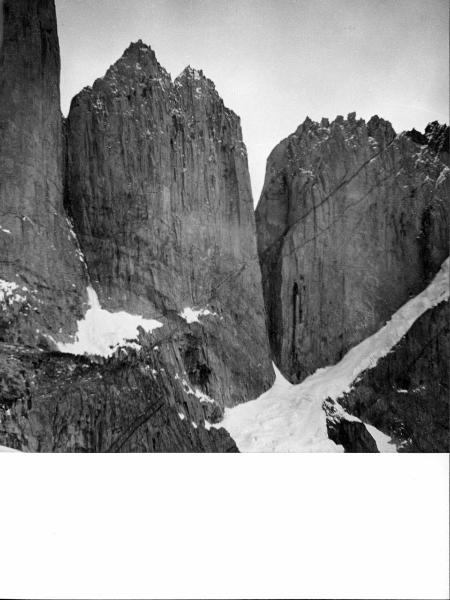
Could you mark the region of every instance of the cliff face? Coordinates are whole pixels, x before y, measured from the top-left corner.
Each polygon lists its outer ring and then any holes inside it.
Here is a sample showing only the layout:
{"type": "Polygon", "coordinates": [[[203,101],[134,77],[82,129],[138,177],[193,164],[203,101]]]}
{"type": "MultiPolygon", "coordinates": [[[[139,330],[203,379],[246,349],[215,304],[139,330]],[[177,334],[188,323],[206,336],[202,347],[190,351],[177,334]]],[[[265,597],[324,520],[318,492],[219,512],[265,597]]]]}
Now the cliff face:
{"type": "Polygon", "coordinates": [[[9,344],[0,344],[0,444],[26,452],[237,452],[237,447],[225,429],[210,428],[205,418],[205,410],[210,408],[210,404],[202,405],[186,385],[151,347],[135,350],[119,350],[108,360],[77,356],[53,352],[40,352],[32,348],[9,344]]]}
{"type": "Polygon", "coordinates": [[[256,251],[255,228],[246,152],[242,139],[239,118],[223,104],[212,82],[201,73],[188,67],[174,82],[157,61],[152,50],[140,41],[128,48],[120,60],[100,79],[73,99],[67,123],[68,163],[65,200],[86,260],[91,279],[104,307],[113,310],[124,309],[151,317],[166,318],[177,327],[182,319],[177,315],[187,308],[201,312],[198,320],[176,345],[170,344],[167,352],[187,371],[191,381],[217,400],[221,407],[256,397],[271,383],[273,376],[266,333],[260,274],[256,251]]]}
{"type": "Polygon", "coordinates": [[[450,332],[448,302],[444,302],[423,314],[390,353],[379,361],[376,366],[363,374],[349,394],[345,394],[339,401],[349,412],[369,423],[391,436],[400,446],[400,451],[415,452],[449,452],[449,442],[448,366],[450,357],[449,338],[450,332]]]}
{"type": "Polygon", "coordinates": [[[347,120],[340,117],[330,124],[325,118],[319,125],[308,119],[290,136],[279,144],[269,156],[264,188],[256,212],[257,233],[271,346],[277,364],[294,383],[319,367],[337,362],[348,349],[370,335],[405,302],[423,289],[448,255],[448,215],[449,171],[441,159],[446,157],[442,143],[438,154],[435,146],[445,139],[445,128],[433,126],[419,143],[408,134],[396,135],[389,123],[375,116],[367,124],[350,113],[347,120]]]}
{"type": "Polygon", "coordinates": [[[406,132],[406,135],[412,139],[417,144],[422,146],[427,145],[438,155],[440,160],[448,166],[450,165],[449,152],[450,151],[449,144],[449,127],[436,121],[434,121],[426,126],[425,131],[423,134],[414,129],[406,132]]]}
{"type": "Polygon", "coordinates": [[[0,301],[0,340],[23,341],[30,343],[45,342],[45,333],[57,336],[62,325],[68,333],[74,330],[76,316],[81,313],[81,305],[86,285],[83,267],[72,230],[63,208],[63,140],[59,90],[60,63],[54,0],[4,0],[3,43],[0,49],[0,301]]]}
{"type": "Polygon", "coordinates": [[[104,77],[74,99],[64,130],[59,105],[59,54],[54,5],[51,0],[15,2],[4,2],[5,30],[1,53],[0,140],[0,443],[25,451],[237,451],[229,433],[209,426],[220,421],[225,405],[255,397],[271,383],[272,373],[266,331],[247,162],[238,117],[224,106],[209,79],[189,68],[173,83],[148,46],[133,43],[122,58],[104,77]],[[158,318],[156,334],[131,328],[132,348],[118,349],[110,358],[68,355],[65,351],[95,353],[101,340],[91,338],[101,334],[108,340],[113,329],[144,321],[132,314],[158,318]],[[76,332],[79,336],[77,348],[69,346],[76,332]],[[95,292],[87,286],[94,285],[104,308],[100,308],[95,292]],[[90,305],[91,320],[83,323],[90,305]]]}
{"type": "MultiPolygon", "coordinates": [[[[295,382],[319,366],[337,361],[347,349],[375,331],[401,304],[424,288],[448,253],[448,128],[432,122],[423,135],[415,130],[397,137],[390,124],[374,116],[367,124],[351,115],[318,125],[308,120],[272,152],[257,214],[259,259],[246,155],[238,117],[224,105],[211,81],[189,66],[174,82],[158,63],[152,50],[141,42],[132,44],[107,74],[75,97],[64,128],[59,106],[59,53],[53,0],[4,1],[4,34],[0,57],[0,444],[26,451],[130,452],[135,451],[237,451],[236,445],[226,430],[210,427],[220,422],[226,407],[258,397],[273,381],[261,283],[261,262],[272,349],[280,368],[295,382]]],[[[444,373],[449,349],[440,309],[431,312],[378,368],[365,374],[362,385],[341,400],[348,417],[342,421],[337,403],[328,417],[329,433],[350,451],[377,451],[375,441],[350,413],[360,416],[404,443],[407,450],[444,448],[444,373]]]]}

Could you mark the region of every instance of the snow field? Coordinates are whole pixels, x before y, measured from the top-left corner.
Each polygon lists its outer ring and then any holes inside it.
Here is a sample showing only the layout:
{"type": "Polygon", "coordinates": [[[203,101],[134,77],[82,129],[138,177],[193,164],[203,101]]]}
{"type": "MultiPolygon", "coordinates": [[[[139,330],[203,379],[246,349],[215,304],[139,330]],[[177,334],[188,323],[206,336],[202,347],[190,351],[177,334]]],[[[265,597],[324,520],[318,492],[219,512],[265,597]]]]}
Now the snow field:
{"type": "Polygon", "coordinates": [[[142,327],[147,332],[151,332],[157,328],[162,327],[163,323],[153,319],[146,319],[138,315],[133,315],[124,311],[112,312],[101,308],[98,297],[94,289],[90,285],[87,289],[89,303],[89,307],[83,319],[78,322],[78,328],[75,341],[67,343],[56,343],[59,351],[74,354],[85,354],[100,355],[106,357],[111,356],[119,346],[139,347],[136,341],[138,334],[138,327],[142,327]]]}

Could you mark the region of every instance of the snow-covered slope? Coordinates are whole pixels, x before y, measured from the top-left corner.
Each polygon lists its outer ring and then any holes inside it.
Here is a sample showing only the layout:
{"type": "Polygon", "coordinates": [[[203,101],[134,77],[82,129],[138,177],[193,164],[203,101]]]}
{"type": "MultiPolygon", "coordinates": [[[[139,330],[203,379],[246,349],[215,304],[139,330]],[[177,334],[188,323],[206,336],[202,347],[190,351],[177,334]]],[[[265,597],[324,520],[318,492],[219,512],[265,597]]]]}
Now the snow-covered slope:
{"type": "Polygon", "coordinates": [[[397,452],[397,448],[395,444],[391,440],[391,438],[372,425],[365,423],[365,425],[370,435],[374,438],[379,451],[380,452],[397,452]]]}
{"type": "MultiPolygon", "coordinates": [[[[328,398],[335,400],[348,391],[359,374],[376,364],[379,359],[387,354],[391,349],[406,333],[415,321],[427,310],[437,305],[449,297],[449,259],[447,259],[434,279],[424,291],[403,305],[379,331],[353,348],[335,365],[320,369],[297,385],[290,384],[277,369],[277,379],[272,388],[255,400],[226,410],[224,420],[219,424],[229,431],[241,451],[256,452],[312,452],[343,451],[342,447],[338,446],[328,438],[325,414],[322,407],[323,402],[328,398]]],[[[391,448],[388,438],[372,427],[368,430],[376,440],[380,451],[385,451],[391,448]]]]}
{"type": "Polygon", "coordinates": [[[15,450],[15,449],[0,445],[0,453],[3,452],[18,452],[18,450],[15,450]]]}
{"type": "Polygon", "coordinates": [[[101,308],[96,292],[90,285],[87,289],[89,303],[89,307],[83,319],[78,322],[78,329],[74,343],[57,343],[58,349],[62,352],[74,354],[94,354],[109,357],[120,346],[128,346],[137,347],[136,339],[139,333],[138,327],[143,328],[147,333],[164,325],[155,319],[145,319],[138,315],[133,315],[123,311],[111,312],[101,308]]]}

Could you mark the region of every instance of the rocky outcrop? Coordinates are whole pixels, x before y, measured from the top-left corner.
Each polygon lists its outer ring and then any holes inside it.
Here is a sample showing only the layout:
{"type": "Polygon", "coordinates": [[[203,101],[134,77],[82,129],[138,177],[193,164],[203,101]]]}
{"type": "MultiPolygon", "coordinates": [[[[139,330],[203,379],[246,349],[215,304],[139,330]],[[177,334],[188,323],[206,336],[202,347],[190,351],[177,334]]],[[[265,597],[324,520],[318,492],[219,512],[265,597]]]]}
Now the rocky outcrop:
{"type": "Polygon", "coordinates": [[[379,451],[375,440],[368,431],[363,422],[357,419],[347,418],[340,415],[334,415],[330,414],[330,409],[325,409],[327,430],[328,437],[337,444],[344,447],[345,452],[358,453],[378,453],[379,451]]]}
{"type": "Polygon", "coordinates": [[[434,121],[426,126],[425,131],[423,134],[414,129],[406,132],[406,135],[412,139],[416,144],[429,146],[448,167],[450,163],[449,158],[449,127],[436,121],[434,121]]]}
{"type": "Polygon", "coordinates": [[[448,201],[450,172],[441,159],[445,146],[445,127],[430,124],[424,145],[407,134],[396,134],[389,122],[374,116],[367,124],[353,113],[329,123],[325,118],[319,124],[306,119],[296,132],[280,143],[269,156],[264,187],[256,212],[257,234],[270,341],[275,361],[292,382],[299,381],[319,367],[337,362],[348,349],[373,333],[405,302],[424,288],[448,255],[448,201]]]}
{"type": "Polygon", "coordinates": [[[69,333],[74,331],[76,319],[81,313],[81,302],[85,296],[86,278],[75,238],[63,207],[63,139],[59,89],[60,63],[54,0],[4,0],[3,5],[3,42],[0,49],[0,341],[13,341],[33,344],[48,343],[45,333],[57,337],[62,326],[69,333]]]}
{"type": "Polygon", "coordinates": [[[400,342],[373,368],[365,372],[356,383],[350,392],[338,401],[347,411],[373,425],[394,439],[399,446],[399,451],[418,452],[449,452],[449,439],[448,368],[450,356],[450,342],[449,309],[448,302],[444,302],[425,313],[418,319],[400,342]]]}
{"type": "Polygon", "coordinates": [[[190,381],[215,399],[221,408],[256,397],[271,384],[274,377],[270,361],[255,235],[254,217],[246,153],[238,117],[225,107],[214,86],[202,73],[189,67],[174,81],[159,64],[151,48],[140,41],[130,45],[120,60],[100,79],[73,99],[67,122],[68,162],[65,197],[93,284],[104,307],[113,310],[123,309],[149,317],[168,318],[173,331],[182,326],[181,311],[193,325],[174,345],[169,338],[166,345],[167,359],[188,372],[190,381]]]}
{"type": "Polygon", "coordinates": [[[237,447],[226,431],[209,426],[200,402],[187,391],[184,384],[150,346],[137,350],[119,350],[111,359],[103,360],[51,352],[41,352],[18,345],[0,344],[0,444],[27,452],[237,452],[237,447]]]}

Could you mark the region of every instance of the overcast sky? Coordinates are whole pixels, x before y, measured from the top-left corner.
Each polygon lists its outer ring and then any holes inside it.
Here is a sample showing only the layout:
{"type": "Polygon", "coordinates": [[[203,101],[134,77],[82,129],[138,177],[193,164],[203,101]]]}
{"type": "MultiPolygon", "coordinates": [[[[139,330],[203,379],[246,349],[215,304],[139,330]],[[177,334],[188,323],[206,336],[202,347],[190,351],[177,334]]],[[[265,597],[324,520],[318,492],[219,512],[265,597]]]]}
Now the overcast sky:
{"type": "Polygon", "coordinates": [[[202,70],[215,84],[225,103],[241,117],[244,139],[248,149],[251,178],[255,203],[259,198],[263,182],[267,156],[279,141],[294,131],[307,115],[315,120],[356,111],[358,116],[367,119],[376,114],[390,120],[397,131],[414,127],[421,130],[432,120],[448,121],[448,0],[56,0],[62,63],[62,109],[66,115],[72,97],[85,85],[89,85],[120,57],[129,43],[140,38],[153,48],[160,62],[175,78],[187,64],[202,70]]]}

